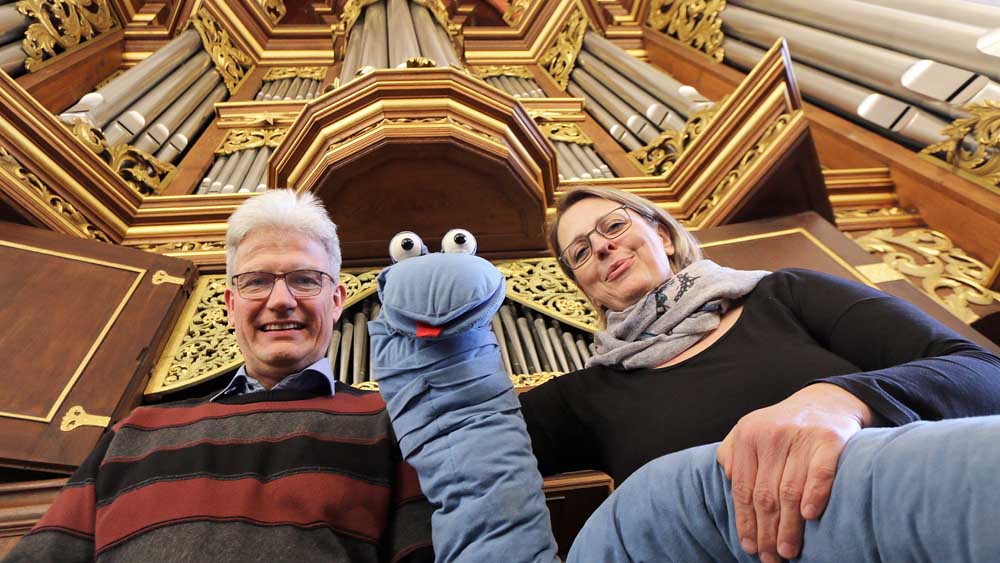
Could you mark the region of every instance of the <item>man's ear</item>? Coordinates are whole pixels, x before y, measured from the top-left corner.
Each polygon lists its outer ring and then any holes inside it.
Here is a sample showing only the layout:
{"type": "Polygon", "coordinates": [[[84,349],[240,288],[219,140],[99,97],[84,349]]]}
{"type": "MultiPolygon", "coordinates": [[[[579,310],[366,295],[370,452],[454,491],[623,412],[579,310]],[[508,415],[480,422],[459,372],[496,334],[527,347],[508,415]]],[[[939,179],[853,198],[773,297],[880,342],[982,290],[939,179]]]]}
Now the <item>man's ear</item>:
{"type": "Polygon", "coordinates": [[[341,317],[343,310],[343,305],[346,298],[346,286],[338,281],[336,285],[333,289],[331,298],[333,303],[333,323],[336,323],[341,317]]]}
{"type": "Polygon", "coordinates": [[[668,230],[662,225],[657,225],[657,231],[663,243],[664,248],[667,256],[672,256],[675,252],[675,248],[672,239],[668,230]]]}
{"type": "Polygon", "coordinates": [[[231,289],[227,287],[224,293],[224,298],[226,306],[227,312],[227,325],[231,327],[235,327],[233,320],[234,316],[234,312],[233,311],[235,298],[231,289]]]}

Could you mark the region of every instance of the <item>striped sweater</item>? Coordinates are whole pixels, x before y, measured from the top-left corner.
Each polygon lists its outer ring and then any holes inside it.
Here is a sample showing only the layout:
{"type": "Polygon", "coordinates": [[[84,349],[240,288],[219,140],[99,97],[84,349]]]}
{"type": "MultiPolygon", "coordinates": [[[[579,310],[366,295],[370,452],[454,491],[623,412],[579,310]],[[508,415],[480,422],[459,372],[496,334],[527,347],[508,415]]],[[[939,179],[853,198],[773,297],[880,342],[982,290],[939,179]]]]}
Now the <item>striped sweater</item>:
{"type": "Polygon", "coordinates": [[[8,556],[7,561],[407,561],[433,561],[429,524],[433,510],[421,493],[415,472],[400,458],[380,394],[358,391],[339,384],[333,397],[293,391],[265,391],[208,402],[197,400],[138,408],[111,429],[72,477],[47,513],[8,556]]]}

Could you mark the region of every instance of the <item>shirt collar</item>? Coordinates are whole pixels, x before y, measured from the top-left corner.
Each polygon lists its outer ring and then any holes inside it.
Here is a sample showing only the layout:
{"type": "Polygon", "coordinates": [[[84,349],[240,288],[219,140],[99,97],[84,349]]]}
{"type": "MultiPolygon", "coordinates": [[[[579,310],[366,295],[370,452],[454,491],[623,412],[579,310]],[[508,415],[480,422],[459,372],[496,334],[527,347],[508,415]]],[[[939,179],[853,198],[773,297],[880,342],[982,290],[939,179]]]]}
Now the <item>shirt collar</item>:
{"type": "MultiPolygon", "coordinates": [[[[314,391],[321,390],[325,394],[331,396],[335,394],[335,378],[328,358],[324,357],[303,370],[286,376],[275,385],[272,390],[314,391]]],[[[222,390],[209,400],[214,401],[226,396],[246,394],[264,390],[264,386],[256,379],[249,375],[244,364],[238,370],[228,385],[222,390]]]]}

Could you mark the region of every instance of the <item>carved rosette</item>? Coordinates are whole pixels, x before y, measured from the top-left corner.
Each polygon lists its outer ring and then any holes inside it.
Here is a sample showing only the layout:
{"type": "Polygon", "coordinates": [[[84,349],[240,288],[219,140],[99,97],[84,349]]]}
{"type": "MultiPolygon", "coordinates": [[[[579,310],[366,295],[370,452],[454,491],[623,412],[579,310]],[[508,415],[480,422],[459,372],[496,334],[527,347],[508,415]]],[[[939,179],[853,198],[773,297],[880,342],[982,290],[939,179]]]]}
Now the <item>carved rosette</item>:
{"type": "Polygon", "coordinates": [[[173,165],[161,161],[145,152],[126,144],[109,146],[101,131],[83,120],[78,120],[69,126],[76,137],[92,152],[102,159],[132,189],[142,195],[157,195],[166,186],[176,169],[173,165]]]}
{"type": "Polygon", "coordinates": [[[108,0],[20,0],[17,4],[17,11],[35,20],[26,30],[22,48],[27,55],[24,67],[29,71],[37,70],[42,62],[113,29],[117,29],[119,25],[112,12],[108,0]]]}
{"type": "Polygon", "coordinates": [[[762,155],[778,137],[791,121],[793,114],[781,114],[768,128],[760,138],[740,159],[737,164],[716,186],[709,195],[700,204],[685,223],[696,226],[700,224],[704,217],[719,205],[739,183],[762,155]]]}
{"type": "Polygon", "coordinates": [[[893,229],[878,229],[855,240],[868,252],[881,256],[883,262],[902,274],[918,278],[924,292],[963,321],[969,324],[980,317],[971,309],[971,305],[985,306],[1000,302],[1000,293],[987,288],[991,272],[989,266],[969,256],[961,249],[956,247],[946,235],[930,229],[915,229],[899,234],[894,233],[893,229]]]}
{"type": "Polygon", "coordinates": [[[236,46],[229,34],[203,6],[190,20],[200,35],[204,47],[224,81],[230,94],[234,94],[252,65],[252,61],[249,55],[236,46]]]}
{"type": "Polygon", "coordinates": [[[283,0],[259,0],[260,4],[262,7],[269,20],[273,24],[277,24],[286,13],[287,10],[283,0]]]}
{"type": "Polygon", "coordinates": [[[520,22],[532,4],[533,0],[511,0],[502,17],[507,24],[512,27],[516,27],[520,22]]]}
{"type": "Polygon", "coordinates": [[[589,332],[594,332],[599,328],[596,312],[586,298],[569,279],[563,275],[555,259],[547,258],[543,259],[500,263],[496,265],[506,278],[508,297],[534,309],[539,310],[556,319],[589,332]]]}
{"type": "Polygon", "coordinates": [[[565,90],[577,58],[582,47],[585,34],[588,28],[589,22],[585,13],[578,7],[572,14],[558,35],[554,44],[540,58],[539,63],[553,79],[560,89],[565,90]]]}
{"type": "Polygon", "coordinates": [[[935,156],[980,180],[987,186],[1000,188],[1000,101],[986,100],[980,103],[971,104],[963,108],[972,116],[957,119],[941,132],[949,139],[931,145],[922,150],[921,154],[935,156]]]}
{"type": "Polygon", "coordinates": [[[314,80],[323,80],[326,73],[324,67],[272,67],[267,71],[263,77],[262,81],[273,81],[277,80],[298,78],[314,80]]]}
{"type": "Polygon", "coordinates": [[[525,65],[488,65],[474,67],[473,71],[476,76],[483,78],[500,76],[521,77],[519,78],[533,79],[534,77],[525,65]]]}
{"type": "Polygon", "coordinates": [[[576,123],[568,122],[545,122],[538,124],[539,128],[546,137],[553,141],[559,141],[567,143],[574,143],[583,146],[593,146],[593,141],[579,127],[576,123]]]}
{"type": "Polygon", "coordinates": [[[236,128],[230,130],[220,146],[214,153],[218,155],[227,155],[237,151],[259,148],[265,146],[273,148],[278,146],[284,138],[287,132],[287,128],[236,128]]]}
{"type": "Polygon", "coordinates": [[[721,102],[699,111],[689,118],[684,128],[680,131],[667,130],[662,133],[648,145],[629,153],[629,157],[648,175],[655,176],[661,176],[667,174],[676,163],[679,158],[687,149],[707,128],[721,104],[721,102]]]}
{"type": "Polygon", "coordinates": [[[87,220],[73,205],[57,194],[37,176],[26,168],[5,148],[0,145],[0,169],[6,172],[35,199],[42,202],[76,227],[84,237],[102,242],[110,242],[110,238],[100,229],[87,220]]]}
{"type": "Polygon", "coordinates": [[[724,51],[721,46],[724,39],[720,14],[726,6],[725,0],[653,0],[650,5],[650,10],[647,22],[650,27],[698,50],[704,51],[716,62],[722,62],[724,58],[724,51]]]}

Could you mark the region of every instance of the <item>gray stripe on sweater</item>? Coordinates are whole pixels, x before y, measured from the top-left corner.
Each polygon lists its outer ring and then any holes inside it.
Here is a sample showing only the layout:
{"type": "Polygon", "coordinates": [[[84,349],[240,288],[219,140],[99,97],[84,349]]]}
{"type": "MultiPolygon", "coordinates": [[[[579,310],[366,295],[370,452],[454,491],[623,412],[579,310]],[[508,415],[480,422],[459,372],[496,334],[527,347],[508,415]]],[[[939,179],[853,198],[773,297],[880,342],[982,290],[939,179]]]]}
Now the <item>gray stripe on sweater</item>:
{"type": "Polygon", "coordinates": [[[148,430],[126,427],[120,428],[105,457],[130,457],[144,455],[166,444],[174,445],[209,440],[219,440],[228,442],[249,441],[257,442],[261,440],[273,439],[277,440],[292,434],[308,433],[337,441],[352,441],[373,442],[389,433],[389,422],[386,412],[350,416],[312,411],[295,412],[249,413],[245,415],[234,415],[226,418],[202,420],[185,426],[148,430]],[[252,424],[247,424],[247,420],[252,420],[252,424]]]}
{"type": "Polygon", "coordinates": [[[24,562],[85,561],[89,561],[93,558],[94,544],[93,539],[84,539],[74,535],[55,530],[45,530],[29,534],[21,539],[3,560],[5,563],[24,562]]]}

